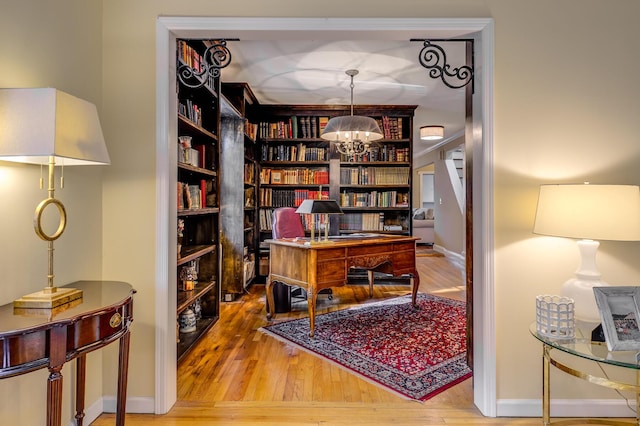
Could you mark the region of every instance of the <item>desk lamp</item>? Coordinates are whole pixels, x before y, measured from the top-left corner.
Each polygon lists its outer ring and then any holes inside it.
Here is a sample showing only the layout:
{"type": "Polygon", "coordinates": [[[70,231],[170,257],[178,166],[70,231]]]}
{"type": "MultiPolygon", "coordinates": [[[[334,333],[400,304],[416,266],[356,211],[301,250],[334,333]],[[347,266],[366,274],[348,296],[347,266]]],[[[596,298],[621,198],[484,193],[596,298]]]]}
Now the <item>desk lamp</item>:
{"type": "Polygon", "coordinates": [[[301,204],[296,211],[296,213],[303,214],[311,214],[312,219],[311,230],[311,236],[310,243],[328,243],[332,242],[328,238],[329,221],[328,216],[330,214],[344,214],[335,200],[321,199],[306,199],[301,204]],[[317,221],[315,216],[319,214],[325,215],[325,226],[324,239],[320,240],[320,231],[318,231],[318,237],[317,241],[314,241],[314,231],[317,221]]]}
{"type": "MultiPolygon", "coordinates": [[[[55,198],[55,165],[63,166],[101,164],[109,164],[109,159],[95,105],[53,88],[26,88],[22,89],[0,89],[0,160],[48,166],[48,197],[37,206],[34,218],[34,228],[37,235],[43,240],[48,242],[48,283],[42,291],[26,295],[14,301],[14,307],[28,309],[52,309],[80,299],[82,294],[81,290],[68,288],[57,288],[54,284],[53,261],[54,241],[62,235],[66,226],[66,211],[61,201],[55,198]],[[43,230],[41,219],[45,209],[50,205],[56,206],[59,214],[59,222],[57,230],[50,235],[43,230]]],[[[61,177],[61,189],[64,182],[61,177]]]]}
{"type": "Polygon", "coordinates": [[[640,240],[640,187],[633,185],[594,185],[586,184],[548,185],[540,185],[539,196],[533,232],[537,234],[580,239],[577,243],[581,256],[581,263],[573,278],[569,279],[562,287],[561,294],[574,300],[575,306],[575,319],[589,323],[600,323],[600,317],[592,287],[605,286],[609,285],[601,279],[601,275],[596,266],[595,256],[600,243],[596,240],[630,241],[640,240]]]}

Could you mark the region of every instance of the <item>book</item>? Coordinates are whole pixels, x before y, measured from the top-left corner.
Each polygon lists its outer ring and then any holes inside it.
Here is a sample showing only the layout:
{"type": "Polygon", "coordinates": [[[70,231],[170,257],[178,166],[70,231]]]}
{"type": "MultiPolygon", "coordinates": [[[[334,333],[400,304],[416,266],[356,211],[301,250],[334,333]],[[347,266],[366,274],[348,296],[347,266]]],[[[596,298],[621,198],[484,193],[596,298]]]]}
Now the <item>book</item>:
{"type": "Polygon", "coordinates": [[[207,206],[207,202],[206,198],[207,192],[207,183],[205,179],[200,180],[200,204],[201,208],[203,208],[207,206]]]}

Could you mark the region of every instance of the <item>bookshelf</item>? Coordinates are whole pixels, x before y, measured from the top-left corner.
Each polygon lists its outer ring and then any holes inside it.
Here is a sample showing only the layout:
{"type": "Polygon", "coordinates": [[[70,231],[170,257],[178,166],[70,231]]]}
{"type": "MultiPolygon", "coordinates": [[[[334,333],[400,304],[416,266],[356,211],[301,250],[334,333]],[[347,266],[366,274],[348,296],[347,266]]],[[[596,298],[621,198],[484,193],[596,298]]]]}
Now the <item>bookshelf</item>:
{"type": "MultiPolygon", "coordinates": [[[[176,219],[178,254],[176,265],[177,271],[177,355],[179,360],[219,318],[219,223],[220,211],[219,170],[220,152],[219,147],[220,93],[219,80],[210,79],[202,88],[192,88],[177,79],[178,113],[177,119],[178,139],[175,143],[177,151],[177,215],[176,219]],[[189,322],[196,317],[195,327],[189,322]]],[[[187,66],[198,69],[205,46],[202,41],[177,40],[178,67],[187,66]]]]}
{"type": "MultiPolygon", "coordinates": [[[[369,232],[411,235],[411,224],[412,134],[415,105],[396,105],[354,106],[354,115],[365,115],[375,118],[384,134],[384,139],[376,142],[366,154],[350,157],[342,155],[332,148],[331,143],[320,138],[321,131],[331,117],[349,114],[349,105],[263,105],[259,107],[260,174],[258,195],[259,237],[261,241],[271,236],[270,220],[273,208],[287,206],[297,207],[305,198],[317,198],[320,192],[322,197],[337,200],[345,214],[331,217],[329,226],[331,235],[369,232]]],[[[260,276],[268,275],[268,248],[261,244],[260,259],[260,276]]]]}
{"type": "Polygon", "coordinates": [[[221,171],[221,190],[224,200],[222,211],[222,296],[224,301],[232,301],[255,281],[258,257],[257,248],[257,223],[258,211],[257,204],[259,163],[256,161],[257,153],[256,137],[259,129],[254,117],[259,103],[247,83],[222,83],[223,98],[229,101],[229,113],[222,116],[222,125],[223,131],[221,139],[222,152],[221,171]]]}

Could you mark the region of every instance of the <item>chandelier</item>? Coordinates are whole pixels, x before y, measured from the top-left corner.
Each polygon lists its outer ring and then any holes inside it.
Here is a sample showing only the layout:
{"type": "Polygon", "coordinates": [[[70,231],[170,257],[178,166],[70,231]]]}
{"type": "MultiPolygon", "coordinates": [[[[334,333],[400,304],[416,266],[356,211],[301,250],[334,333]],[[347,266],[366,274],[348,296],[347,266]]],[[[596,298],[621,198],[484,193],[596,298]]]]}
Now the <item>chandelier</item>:
{"type": "Polygon", "coordinates": [[[322,139],[334,141],[336,148],[341,154],[352,155],[364,154],[370,148],[370,142],[383,138],[383,135],[376,121],[370,117],[353,115],[353,93],[354,87],[353,78],[360,72],[355,69],[350,69],[344,72],[351,78],[350,88],[351,90],[351,98],[350,115],[331,118],[328,122],[321,136],[322,139]]]}

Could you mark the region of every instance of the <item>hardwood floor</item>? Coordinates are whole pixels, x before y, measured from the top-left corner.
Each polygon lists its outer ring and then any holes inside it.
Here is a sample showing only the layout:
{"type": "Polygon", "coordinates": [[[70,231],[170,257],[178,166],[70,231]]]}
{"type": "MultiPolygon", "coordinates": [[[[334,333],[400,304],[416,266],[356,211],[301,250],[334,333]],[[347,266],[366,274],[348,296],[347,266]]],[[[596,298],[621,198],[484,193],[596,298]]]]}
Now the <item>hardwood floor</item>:
{"type": "MultiPolygon", "coordinates": [[[[541,425],[540,418],[511,419],[483,417],[473,404],[472,379],[467,380],[423,403],[405,400],[347,372],[331,363],[264,335],[257,329],[267,324],[264,309],[264,286],[256,285],[238,301],[221,304],[221,318],[209,333],[185,358],[178,368],[178,401],[169,413],[163,416],[135,414],[127,415],[127,425],[256,425],[407,425],[541,425]]],[[[460,300],[465,300],[463,274],[443,257],[417,257],[421,283],[420,290],[460,300]]],[[[333,301],[320,295],[317,310],[318,314],[358,304],[368,299],[366,285],[350,285],[334,289],[333,301]]],[[[411,292],[408,285],[376,285],[374,299],[393,297],[411,292]]],[[[293,312],[276,315],[276,321],[306,316],[306,302],[293,303],[293,312]]],[[[113,424],[114,415],[104,414],[92,424],[96,426],[113,424]]]]}

